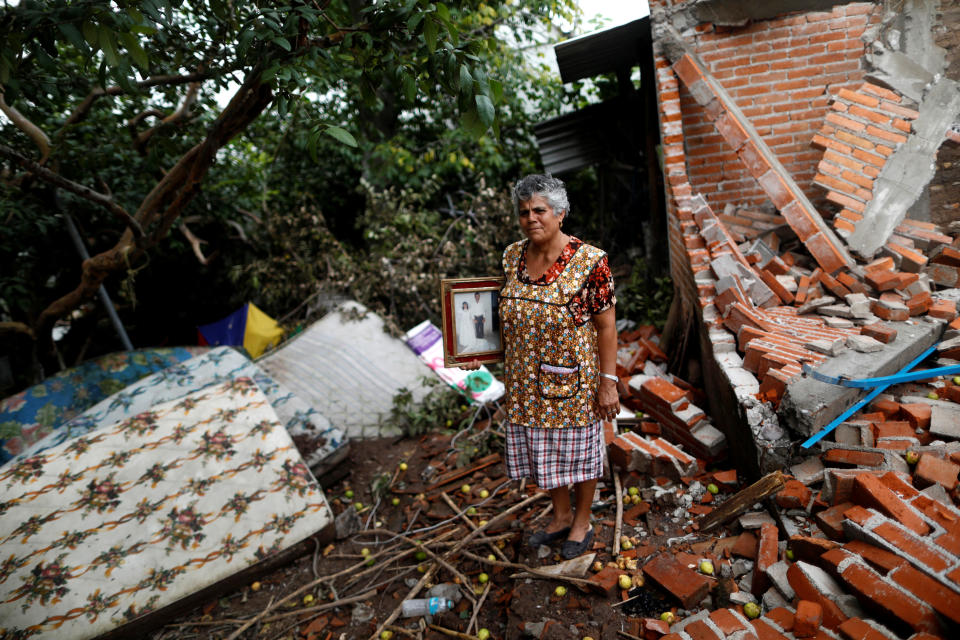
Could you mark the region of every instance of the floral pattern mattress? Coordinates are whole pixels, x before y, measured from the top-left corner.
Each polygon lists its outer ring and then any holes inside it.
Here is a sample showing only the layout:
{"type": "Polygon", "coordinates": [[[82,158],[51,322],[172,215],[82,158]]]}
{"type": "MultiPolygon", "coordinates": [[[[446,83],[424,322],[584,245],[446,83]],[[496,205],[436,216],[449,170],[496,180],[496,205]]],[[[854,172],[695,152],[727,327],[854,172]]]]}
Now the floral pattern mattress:
{"type": "Polygon", "coordinates": [[[213,584],[299,542],[328,526],[333,518],[325,498],[264,393],[251,378],[241,377],[195,392],[72,439],[0,471],[0,638],[86,638],[103,634],[213,584]]]}
{"type": "Polygon", "coordinates": [[[88,408],[143,377],[207,351],[207,346],[145,349],[111,354],[84,363],[74,368],[57,373],[40,383],[0,401],[0,466],[88,408]]]}
{"type": "Polygon", "coordinates": [[[86,434],[98,426],[114,423],[148,410],[156,404],[180,398],[203,387],[243,377],[252,378],[264,393],[276,412],[279,420],[289,432],[309,467],[313,467],[336,454],[346,442],[343,432],[305,402],[282,387],[239,351],[227,346],[212,348],[204,354],[166,368],[138,381],[108,397],[36,442],[12,461],[16,463],[68,440],[86,434]]]}

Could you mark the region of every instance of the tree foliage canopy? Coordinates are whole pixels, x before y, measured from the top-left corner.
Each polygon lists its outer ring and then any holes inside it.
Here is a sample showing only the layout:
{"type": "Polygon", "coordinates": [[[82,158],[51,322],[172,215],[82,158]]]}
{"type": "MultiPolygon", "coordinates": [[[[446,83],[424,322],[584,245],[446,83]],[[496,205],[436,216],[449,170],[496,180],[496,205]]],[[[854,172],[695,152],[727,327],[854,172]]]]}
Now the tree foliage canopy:
{"type": "Polygon", "coordinates": [[[47,347],[53,324],[85,304],[104,283],[120,293],[125,305],[175,294],[178,283],[164,283],[164,271],[195,255],[207,286],[257,286],[257,267],[283,256],[299,277],[317,278],[318,263],[327,276],[342,241],[369,249],[371,229],[354,228],[371,192],[400,184],[432,196],[467,186],[483,175],[493,183],[530,164],[529,105],[549,111],[559,107],[557,84],[526,70],[519,53],[502,39],[507,32],[521,39],[576,10],[572,0],[468,0],[447,4],[425,0],[312,0],[237,2],[230,0],[23,0],[0,11],[0,149],[0,339],[16,331],[47,347]],[[306,244],[327,255],[292,255],[296,248],[274,234],[287,225],[318,236],[306,244]],[[93,256],[81,262],[70,247],[62,217],[74,218],[93,256]]]}

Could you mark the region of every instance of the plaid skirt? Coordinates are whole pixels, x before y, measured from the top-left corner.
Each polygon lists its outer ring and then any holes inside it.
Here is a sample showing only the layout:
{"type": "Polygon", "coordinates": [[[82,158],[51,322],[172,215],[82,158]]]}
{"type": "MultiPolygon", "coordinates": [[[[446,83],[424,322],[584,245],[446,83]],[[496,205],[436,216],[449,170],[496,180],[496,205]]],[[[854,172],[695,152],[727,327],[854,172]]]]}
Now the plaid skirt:
{"type": "Polygon", "coordinates": [[[531,478],[541,489],[552,489],[602,477],[605,450],[602,432],[602,422],[598,421],[586,427],[566,428],[538,428],[509,423],[506,429],[506,443],[505,448],[507,472],[511,479],[531,478]]]}

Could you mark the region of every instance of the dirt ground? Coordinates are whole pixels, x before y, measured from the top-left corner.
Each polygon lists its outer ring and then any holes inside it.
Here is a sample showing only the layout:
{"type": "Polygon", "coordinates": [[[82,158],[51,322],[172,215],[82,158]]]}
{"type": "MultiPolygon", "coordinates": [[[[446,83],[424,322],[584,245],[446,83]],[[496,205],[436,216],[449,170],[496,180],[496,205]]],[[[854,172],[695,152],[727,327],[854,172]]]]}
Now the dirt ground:
{"type": "MultiPolygon", "coordinates": [[[[296,613],[331,601],[330,586],[310,589],[264,618],[275,620],[253,625],[238,637],[247,639],[314,640],[369,638],[396,608],[422,574],[413,555],[394,562],[386,556],[370,563],[377,568],[361,576],[364,547],[376,554],[379,541],[390,537],[361,532],[299,559],[259,580],[260,585],[251,585],[207,603],[153,631],[151,640],[184,640],[188,638],[226,638],[240,627],[240,623],[316,578],[355,568],[332,582],[337,598],[344,599],[376,589],[376,595],[329,611],[296,613]]],[[[555,589],[564,583],[554,579],[511,578],[516,568],[486,566],[461,556],[454,565],[470,583],[461,589],[477,600],[482,596],[478,575],[488,571],[490,589],[479,609],[473,635],[480,627],[490,630],[492,639],[529,637],[530,631],[540,638],[614,640],[620,630],[631,630],[631,618],[659,616],[666,609],[683,614],[652,586],[634,588],[628,595],[640,596],[626,606],[613,607],[628,593],[617,590],[615,594],[580,591],[571,584],[565,596],[556,596],[555,589]]],[[[439,525],[454,515],[439,494],[417,503],[416,498],[429,484],[423,481],[428,466],[445,466],[447,474],[456,468],[455,461],[464,457],[448,447],[452,435],[428,434],[421,438],[372,440],[355,443],[345,465],[350,475],[326,490],[336,514],[363,504],[359,519],[366,529],[401,531],[413,526],[411,536],[426,542],[435,533],[419,529],[439,525]],[[371,487],[386,483],[383,471],[396,473],[371,518],[369,505],[377,503],[371,487]],[[406,471],[399,471],[400,462],[408,463],[406,471]],[[391,505],[393,497],[400,498],[400,505],[391,505]]],[[[477,502],[481,487],[493,494],[470,520],[481,523],[533,493],[508,480],[501,461],[454,482],[446,491],[461,509],[477,502]],[[469,497],[461,491],[462,483],[472,485],[469,497]]],[[[510,561],[536,568],[562,561],[557,548],[544,557],[524,543],[532,530],[542,527],[550,519],[545,510],[550,501],[546,497],[517,512],[515,520],[488,535],[503,537],[502,552],[510,561]]],[[[652,504],[641,527],[650,535],[637,539],[639,555],[662,549],[669,539],[683,536],[689,520],[676,517],[675,507],[652,504]]],[[[595,559],[605,563],[611,559],[616,502],[608,484],[602,481],[594,507],[595,559]]],[[[465,596],[453,610],[435,617],[433,623],[453,632],[465,633],[475,607],[465,596]]],[[[394,637],[472,638],[476,635],[452,636],[427,628],[421,618],[396,619],[394,637]]],[[[715,534],[698,544],[695,536],[671,547],[701,556],[722,553],[715,534]]],[[[440,568],[438,582],[452,582],[452,573],[440,568]]],[[[485,555],[494,549],[479,544],[470,551],[485,555]]],[[[624,491],[641,477],[625,475],[624,491]]],[[[480,450],[467,468],[491,454],[480,450]]],[[[625,525],[624,535],[639,534],[640,530],[625,525]]]]}

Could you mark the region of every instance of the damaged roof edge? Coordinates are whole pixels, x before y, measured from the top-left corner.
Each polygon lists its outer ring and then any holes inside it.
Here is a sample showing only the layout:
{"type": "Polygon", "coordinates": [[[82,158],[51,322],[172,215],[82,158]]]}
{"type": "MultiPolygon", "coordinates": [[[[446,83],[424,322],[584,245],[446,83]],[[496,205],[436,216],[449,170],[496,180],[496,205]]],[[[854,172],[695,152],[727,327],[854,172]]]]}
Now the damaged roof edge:
{"type": "Polygon", "coordinates": [[[742,26],[753,20],[761,20],[796,11],[816,11],[829,10],[838,5],[850,4],[853,0],[842,2],[834,0],[776,0],[772,2],[742,2],[742,0],[696,0],[685,8],[700,23],[709,22],[717,25],[730,26],[742,26]]]}

